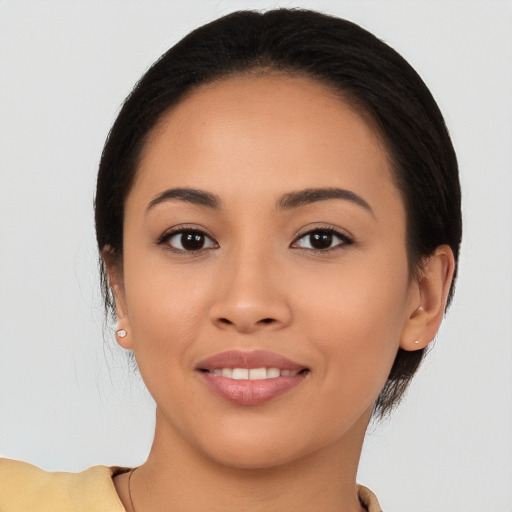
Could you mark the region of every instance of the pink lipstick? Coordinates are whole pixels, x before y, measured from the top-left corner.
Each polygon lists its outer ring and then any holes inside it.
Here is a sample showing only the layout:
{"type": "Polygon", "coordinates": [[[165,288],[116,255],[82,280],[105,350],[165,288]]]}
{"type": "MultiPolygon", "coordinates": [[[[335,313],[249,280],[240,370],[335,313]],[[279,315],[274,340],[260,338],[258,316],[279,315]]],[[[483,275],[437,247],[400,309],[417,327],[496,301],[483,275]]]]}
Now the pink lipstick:
{"type": "Polygon", "coordinates": [[[249,352],[237,351],[223,352],[198,363],[197,370],[211,391],[229,401],[241,405],[256,405],[264,403],[290,390],[302,382],[309,372],[307,367],[275,353],[258,350],[249,352]]]}

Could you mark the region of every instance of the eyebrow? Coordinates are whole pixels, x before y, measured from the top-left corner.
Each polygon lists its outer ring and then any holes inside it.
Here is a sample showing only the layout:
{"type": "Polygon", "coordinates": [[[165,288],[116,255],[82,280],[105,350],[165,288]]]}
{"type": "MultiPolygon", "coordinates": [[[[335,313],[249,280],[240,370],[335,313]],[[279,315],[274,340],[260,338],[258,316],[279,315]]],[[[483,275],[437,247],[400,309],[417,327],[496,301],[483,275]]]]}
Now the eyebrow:
{"type": "Polygon", "coordinates": [[[286,194],[279,199],[278,204],[278,208],[282,210],[287,210],[303,206],[320,201],[332,199],[340,199],[349,201],[367,210],[373,215],[373,211],[370,205],[359,195],[349,190],[333,187],[335,188],[318,188],[306,189],[299,191],[286,194]]]}
{"type": "MultiPolygon", "coordinates": [[[[370,205],[359,195],[349,190],[335,187],[330,187],[326,188],[311,188],[285,194],[277,202],[277,208],[280,210],[289,210],[321,201],[333,199],[340,199],[349,201],[369,211],[373,216],[373,211],[370,205]]],[[[154,198],[147,207],[147,211],[164,202],[172,200],[182,201],[217,210],[221,209],[221,200],[218,195],[197,189],[187,188],[174,188],[166,190],[154,198]]]]}
{"type": "Polygon", "coordinates": [[[160,194],[151,201],[147,208],[147,212],[160,203],[172,200],[178,200],[214,209],[220,209],[221,201],[217,195],[196,189],[186,188],[172,188],[174,189],[169,189],[160,194]]]}

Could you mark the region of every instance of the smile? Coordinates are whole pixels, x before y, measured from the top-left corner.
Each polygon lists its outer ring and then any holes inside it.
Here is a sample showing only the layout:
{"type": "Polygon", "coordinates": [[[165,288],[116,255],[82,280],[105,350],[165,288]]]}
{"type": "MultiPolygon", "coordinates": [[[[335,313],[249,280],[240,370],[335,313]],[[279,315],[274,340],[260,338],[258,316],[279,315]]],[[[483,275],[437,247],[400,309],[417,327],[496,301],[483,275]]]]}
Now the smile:
{"type": "Polygon", "coordinates": [[[303,365],[277,354],[265,351],[254,351],[250,352],[238,351],[229,351],[218,354],[199,363],[196,368],[201,379],[214,394],[234,404],[246,406],[260,405],[288,392],[303,382],[310,373],[310,369],[303,365]]]}
{"type": "Polygon", "coordinates": [[[214,375],[220,376],[235,380],[259,380],[272,379],[280,377],[286,377],[298,375],[298,370],[293,371],[291,370],[284,370],[274,367],[268,368],[262,367],[260,368],[229,368],[215,369],[210,372],[214,375]]]}

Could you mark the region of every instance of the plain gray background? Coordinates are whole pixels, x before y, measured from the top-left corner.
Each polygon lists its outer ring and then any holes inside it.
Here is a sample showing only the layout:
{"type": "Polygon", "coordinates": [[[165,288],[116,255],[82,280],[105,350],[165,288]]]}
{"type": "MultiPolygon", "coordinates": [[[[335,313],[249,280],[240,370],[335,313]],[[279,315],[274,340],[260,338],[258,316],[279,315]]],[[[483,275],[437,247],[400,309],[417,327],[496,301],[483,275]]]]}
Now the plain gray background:
{"type": "Polygon", "coordinates": [[[121,103],[143,71],[163,52],[193,28],[236,9],[303,6],[342,16],[361,24],[396,48],[421,74],[441,106],[458,152],[464,198],[463,208],[465,229],[456,298],[433,348],[405,400],[390,421],[372,427],[364,448],[358,480],[375,490],[386,511],[414,512],[512,510],[512,3],[508,1],[242,1],[0,1],[0,455],[29,461],[46,469],[77,471],[95,464],[138,465],[145,459],[153,436],[153,403],[108,330],[103,343],[103,315],[99,294],[92,210],[95,176],[102,145],[121,103]]]}

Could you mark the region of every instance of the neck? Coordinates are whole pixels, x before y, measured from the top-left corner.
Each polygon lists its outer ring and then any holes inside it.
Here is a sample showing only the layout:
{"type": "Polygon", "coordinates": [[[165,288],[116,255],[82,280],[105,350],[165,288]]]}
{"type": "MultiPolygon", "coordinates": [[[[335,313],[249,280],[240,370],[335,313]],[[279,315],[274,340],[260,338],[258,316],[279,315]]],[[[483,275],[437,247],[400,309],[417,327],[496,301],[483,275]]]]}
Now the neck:
{"type": "Polygon", "coordinates": [[[362,508],[357,497],[356,482],[356,472],[369,415],[338,441],[313,453],[270,467],[231,467],[206,457],[178,435],[165,421],[157,410],[157,421],[154,443],[147,461],[138,468],[131,481],[131,492],[135,511],[148,510],[167,512],[182,510],[208,510],[212,512],[233,510],[277,512],[287,509],[326,511],[362,512],[362,508]]]}

